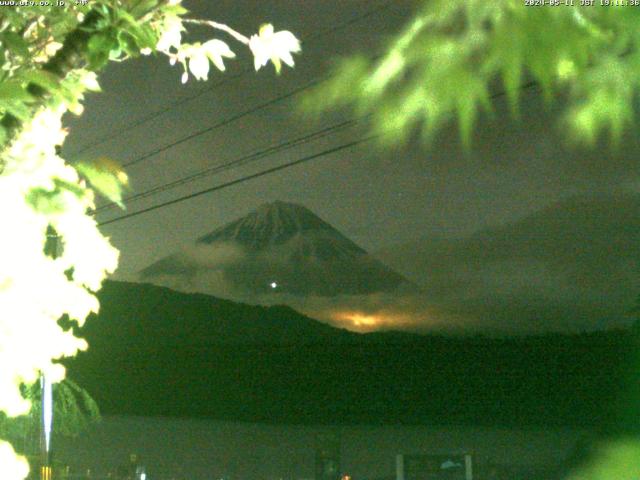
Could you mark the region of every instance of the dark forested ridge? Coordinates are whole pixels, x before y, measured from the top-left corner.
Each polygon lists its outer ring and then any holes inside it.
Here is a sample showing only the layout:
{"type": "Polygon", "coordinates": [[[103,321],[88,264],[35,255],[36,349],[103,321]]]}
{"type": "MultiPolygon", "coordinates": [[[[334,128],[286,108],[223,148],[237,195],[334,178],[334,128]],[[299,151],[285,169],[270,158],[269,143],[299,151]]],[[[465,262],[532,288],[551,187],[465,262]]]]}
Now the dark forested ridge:
{"type": "Polygon", "coordinates": [[[422,336],[396,332],[359,334],[337,329],[301,315],[287,307],[260,307],[244,305],[197,294],[185,294],[145,284],[107,282],[100,294],[102,309],[99,317],[89,319],[82,333],[91,345],[89,351],[68,362],[69,375],[92,393],[105,414],[130,414],[150,416],[184,416],[234,420],[294,423],[399,423],[528,426],[603,426],[627,423],[638,417],[635,406],[640,398],[635,392],[640,362],[634,354],[638,343],[632,332],[623,330],[572,335],[551,334],[543,336],[502,339],[479,337],[422,336]]]}

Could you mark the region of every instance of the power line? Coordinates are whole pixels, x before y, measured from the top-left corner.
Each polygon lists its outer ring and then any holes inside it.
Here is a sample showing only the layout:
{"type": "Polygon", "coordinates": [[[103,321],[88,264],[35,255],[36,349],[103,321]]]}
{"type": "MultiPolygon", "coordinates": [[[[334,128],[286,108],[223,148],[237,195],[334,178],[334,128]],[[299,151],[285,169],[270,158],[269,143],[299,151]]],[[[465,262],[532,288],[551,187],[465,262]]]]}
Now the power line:
{"type": "MultiPolygon", "coordinates": [[[[355,124],[361,120],[350,119],[310,133],[253,152],[231,161],[201,170],[197,172],[173,181],[160,185],[139,193],[123,198],[123,202],[127,203],[145,198],[209,176],[248,164],[274,154],[291,149],[334,134],[339,131],[355,124]]],[[[95,214],[117,205],[110,202],[95,209],[92,213],[95,214]]]]}
{"type": "Polygon", "coordinates": [[[121,136],[125,133],[137,127],[155,119],[172,110],[206,93],[215,89],[230,80],[242,76],[246,71],[234,74],[230,74],[224,79],[217,82],[208,88],[204,88],[192,95],[173,102],[132,122],[121,128],[113,132],[108,133],[94,141],[86,144],[70,154],[69,157],[74,158],[87,151],[121,136]]]}
{"type": "MultiPolygon", "coordinates": [[[[257,178],[303,163],[334,153],[371,140],[375,138],[379,138],[382,134],[377,134],[364,137],[302,158],[288,163],[260,171],[254,174],[248,175],[235,180],[211,187],[200,191],[158,204],[154,205],[138,211],[123,215],[119,217],[99,223],[99,227],[105,225],[129,218],[177,203],[197,197],[204,194],[216,191],[250,180],[257,178]]],[[[521,90],[526,90],[539,85],[534,81],[529,81],[520,87],[521,90]]],[[[501,91],[491,96],[490,99],[495,99],[505,95],[507,91],[501,91]]]]}
{"type": "MultiPolygon", "coordinates": [[[[237,73],[233,74],[228,74],[218,82],[193,94],[171,103],[130,123],[95,140],[86,144],[70,154],[69,156],[73,158],[99,145],[101,145],[121,136],[132,129],[149,122],[163,115],[168,112],[224,85],[251,72],[251,68],[247,67],[237,73]]],[[[310,35],[306,40],[303,36],[302,41],[312,41],[317,38],[321,38],[329,34],[343,29],[387,9],[394,4],[393,0],[385,2],[378,6],[340,24],[310,35]]]]}
{"type": "Polygon", "coordinates": [[[98,223],[99,227],[113,223],[161,208],[184,201],[209,193],[216,191],[279,171],[319,158],[341,151],[366,142],[378,137],[378,135],[370,135],[317,153],[274,167],[249,175],[187,195],[182,196],[175,199],[151,206],[138,211],[123,215],[119,217],[98,223]]]}
{"type": "Polygon", "coordinates": [[[306,90],[322,82],[326,77],[320,80],[314,80],[303,86],[295,89],[244,111],[222,120],[208,127],[198,130],[175,141],[148,152],[133,160],[123,164],[124,167],[129,167],[149,158],[190,140],[224,126],[241,118],[252,114],[258,111],[266,108],[283,100],[294,96],[301,92],[306,90]]]}

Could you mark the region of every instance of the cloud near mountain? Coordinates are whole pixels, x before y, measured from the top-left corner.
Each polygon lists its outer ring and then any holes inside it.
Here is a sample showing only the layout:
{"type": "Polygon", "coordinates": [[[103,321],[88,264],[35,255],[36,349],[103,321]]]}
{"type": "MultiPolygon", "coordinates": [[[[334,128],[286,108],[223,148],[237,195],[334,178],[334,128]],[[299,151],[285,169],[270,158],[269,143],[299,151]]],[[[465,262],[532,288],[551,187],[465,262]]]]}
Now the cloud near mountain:
{"type": "Polygon", "coordinates": [[[182,247],[181,251],[175,254],[169,256],[154,264],[151,268],[147,269],[147,275],[160,274],[183,274],[195,272],[199,270],[218,270],[230,265],[236,264],[244,260],[246,255],[241,247],[232,243],[219,242],[215,244],[201,244],[189,245],[182,247]]]}
{"type": "Polygon", "coordinates": [[[145,268],[141,273],[141,279],[155,281],[161,277],[170,277],[213,293],[220,282],[225,282],[224,291],[234,290],[238,295],[260,295],[285,293],[295,295],[314,295],[332,297],[343,294],[355,295],[394,291],[413,288],[407,280],[368,254],[360,247],[304,207],[284,202],[276,202],[262,206],[253,212],[200,238],[196,243],[145,268]]]}
{"type": "Polygon", "coordinates": [[[409,244],[399,245],[377,252],[376,256],[423,287],[428,298],[443,311],[470,320],[486,329],[510,332],[552,330],[592,330],[624,325],[633,320],[628,313],[640,291],[640,195],[599,195],[569,198],[511,223],[485,229],[465,238],[442,240],[423,239],[409,244]]]}
{"type": "Polygon", "coordinates": [[[511,223],[485,229],[465,238],[432,240],[427,238],[409,244],[393,246],[371,255],[304,207],[281,202],[264,205],[248,215],[213,231],[182,251],[158,261],[141,272],[141,279],[182,291],[201,292],[245,302],[269,305],[286,304],[310,316],[341,326],[361,331],[390,328],[420,331],[454,331],[494,333],[513,333],[592,330],[622,325],[632,321],[628,313],[640,291],[638,284],[640,257],[640,195],[603,196],[569,198],[511,223]]]}
{"type": "Polygon", "coordinates": [[[426,307],[389,311],[390,305],[418,305],[419,289],[405,278],[373,257],[330,225],[302,206],[282,201],[263,205],[247,215],[204,236],[192,245],[149,266],[141,272],[140,279],[181,291],[200,292],[246,302],[267,305],[286,304],[306,314],[331,323],[359,330],[368,330],[387,327],[399,328],[418,322],[424,315],[416,315],[426,307]]]}
{"type": "Polygon", "coordinates": [[[444,311],[433,305],[429,299],[418,293],[404,292],[387,293],[383,292],[360,295],[339,295],[332,297],[324,297],[316,295],[297,295],[283,294],[254,297],[253,301],[263,305],[287,305],[313,318],[321,320],[337,326],[360,332],[366,332],[378,330],[400,330],[438,332],[453,332],[469,328],[473,329],[478,327],[467,322],[465,318],[444,311]]]}

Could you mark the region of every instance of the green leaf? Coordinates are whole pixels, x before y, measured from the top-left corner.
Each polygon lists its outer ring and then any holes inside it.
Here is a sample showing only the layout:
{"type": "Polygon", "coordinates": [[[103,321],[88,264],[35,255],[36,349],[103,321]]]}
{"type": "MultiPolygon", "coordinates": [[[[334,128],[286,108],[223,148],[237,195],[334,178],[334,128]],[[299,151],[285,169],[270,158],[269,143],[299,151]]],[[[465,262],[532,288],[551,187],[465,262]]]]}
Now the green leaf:
{"type": "Polygon", "coordinates": [[[138,18],[148,13],[158,6],[158,0],[142,0],[135,5],[130,11],[130,15],[135,18],[138,18]]]}
{"type": "Polygon", "coordinates": [[[123,49],[121,48],[119,42],[117,46],[117,47],[113,49],[109,52],[109,60],[118,60],[122,58],[123,49]]]}
{"type": "Polygon", "coordinates": [[[111,51],[118,48],[118,42],[116,38],[108,32],[100,33],[92,36],[88,43],[88,55],[89,69],[94,70],[98,70],[108,62],[111,51]]]}
{"type": "Polygon", "coordinates": [[[640,469],[640,442],[636,439],[631,437],[627,437],[606,442],[599,445],[595,453],[591,456],[587,462],[569,475],[567,480],[633,480],[640,469]]]}
{"type": "Polygon", "coordinates": [[[0,107],[4,108],[5,110],[18,119],[23,122],[28,121],[31,117],[32,113],[30,108],[28,108],[24,103],[17,101],[12,102],[5,102],[7,103],[0,102],[0,107]]]}
{"type": "Polygon", "coordinates": [[[162,11],[167,15],[174,16],[180,16],[184,15],[189,12],[188,11],[185,7],[179,4],[175,4],[171,5],[168,5],[164,7],[163,7],[162,11]]]}
{"type": "Polygon", "coordinates": [[[140,49],[137,43],[135,38],[129,33],[125,31],[122,31],[118,33],[119,48],[127,54],[133,56],[139,54],[140,49]]]}
{"type": "Polygon", "coordinates": [[[76,169],[91,185],[96,190],[111,201],[117,204],[120,208],[124,209],[125,207],[122,201],[123,194],[128,184],[128,180],[126,174],[122,171],[117,163],[109,159],[101,158],[96,160],[80,162],[74,165],[76,169]]]}
{"type": "Polygon", "coordinates": [[[86,192],[85,188],[80,185],[76,183],[67,181],[59,178],[54,178],[54,184],[57,190],[65,190],[71,192],[79,198],[85,197],[86,192]]]}
{"type": "Polygon", "coordinates": [[[70,192],[80,198],[86,196],[86,190],[81,186],[76,183],[71,182],[55,177],[53,190],[48,190],[44,188],[40,187],[30,190],[26,197],[27,203],[31,205],[34,210],[47,214],[60,213],[67,207],[61,194],[66,191],[70,192]]]}
{"type": "Polygon", "coordinates": [[[21,36],[14,32],[5,32],[0,35],[0,41],[13,53],[26,58],[30,55],[28,44],[21,36]]]}
{"type": "Polygon", "coordinates": [[[456,108],[458,113],[458,118],[460,133],[464,149],[468,151],[470,150],[472,133],[477,114],[477,101],[472,90],[469,89],[465,91],[461,91],[459,96],[458,96],[456,108]]]}
{"type": "Polygon", "coordinates": [[[65,204],[59,193],[61,192],[54,190],[52,191],[39,187],[29,191],[25,198],[26,201],[35,211],[46,214],[54,214],[63,212],[65,208],[65,204]]]}
{"type": "MultiPolygon", "coordinates": [[[[56,427],[52,430],[54,437],[75,437],[89,426],[101,420],[100,412],[97,404],[87,391],[81,388],[67,377],[59,383],[54,384],[52,389],[53,399],[53,413],[56,427]]],[[[36,383],[21,388],[23,396],[32,402],[32,408],[28,414],[14,418],[7,418],[4,413],[0,413],[0,429],[7,438],[16,444],[21,444],[26,436],[37,435],[38,421],[42,414],[41,389],[38,381],[36,383]]]]}
{"type": "Polygon", "coordinates": [[[154,30],[148,25],[143,25],[133,31],[129,32],[135,37],[139,47],[141,48],[154,48],[158,41],[158,37],[154,30]]]}
{"type": "Polygon", "coordinates": [[[26,90],[22,82],[14,81],[8,81],[0,83],[0,100],[27,101],[34,99],[26,90]]]}
{"type": "Polygon", "coordinates": [[[54,93],[59,91],[60,87],[61,79],[55,75],[49,72],[42,70],[32,70],[22,75],[22,78],[26,81],[34,84],[50,92],[54,93]]]}

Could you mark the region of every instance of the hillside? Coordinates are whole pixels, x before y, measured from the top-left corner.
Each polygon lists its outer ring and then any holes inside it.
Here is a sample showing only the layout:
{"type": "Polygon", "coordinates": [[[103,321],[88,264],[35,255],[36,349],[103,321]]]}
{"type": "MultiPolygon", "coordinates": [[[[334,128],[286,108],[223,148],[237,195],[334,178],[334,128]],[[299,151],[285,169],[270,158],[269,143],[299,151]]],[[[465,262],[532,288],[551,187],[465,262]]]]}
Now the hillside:
{"type": "Polygon", "coordinates": [[[378,258],[424,288],[426,297],[454,313],[475,317],[484,325],[498,324],[539,325],[541,329],[598,329],[623,324],[629,320],[627,313],[638,294],[638,280],[640,260],[640,195],[601,195],[569,198],[513,222],[484,229],[468,237],[445,240],[422,239],[408,244],[392,246],[376,253],[378,258]]]}
{"type": "Polygon", "coordinates": [[[69,375],[95,395],[105,414],[128,414],[148,416],[174,416],[288,423],[377,423],[508,425],[604,425],[620,419],[637,419],[637,406],[625,413],[619,399],[626,398],[633,407],[637,396],[622,395],[629,378],[638,372],[629,368],[636,341],[629,332],[617,331],[571,336],[554,335],[516,339],[452,338],[394,333],[356,334],[324,325],[284,307],[252,307],[201,295],[191,295],[149,285],[109,282],[100,293],[102,309],[98,318],[91,318],[83,332],[92,347],[68,363],[69,375]]]}

